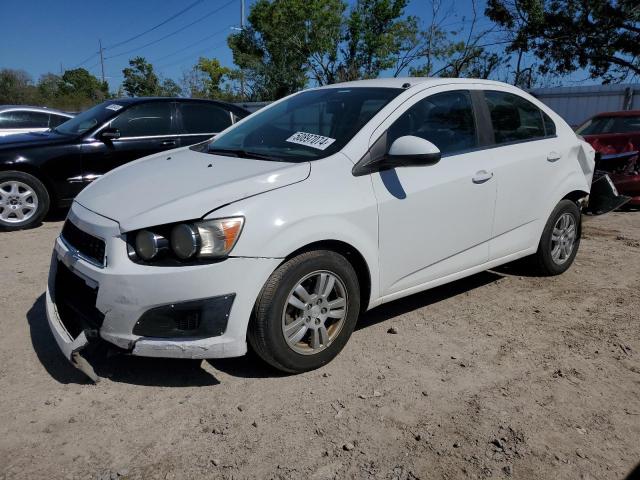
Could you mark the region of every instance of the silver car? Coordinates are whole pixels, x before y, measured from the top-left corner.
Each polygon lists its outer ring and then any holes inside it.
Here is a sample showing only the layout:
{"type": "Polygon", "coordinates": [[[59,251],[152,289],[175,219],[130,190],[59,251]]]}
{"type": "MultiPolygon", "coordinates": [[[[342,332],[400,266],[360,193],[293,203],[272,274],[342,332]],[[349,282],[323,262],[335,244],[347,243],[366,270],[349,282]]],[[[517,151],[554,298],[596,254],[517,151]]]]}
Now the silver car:
{"type": "Polygon", "coordinates": [[[44,131],[57,126],[65,122],[74,116],[73,114],[57,110],[44,107],[36,107],[20,105],[0,105],[0,137],[14,134],[31,132],[44,131]]]}

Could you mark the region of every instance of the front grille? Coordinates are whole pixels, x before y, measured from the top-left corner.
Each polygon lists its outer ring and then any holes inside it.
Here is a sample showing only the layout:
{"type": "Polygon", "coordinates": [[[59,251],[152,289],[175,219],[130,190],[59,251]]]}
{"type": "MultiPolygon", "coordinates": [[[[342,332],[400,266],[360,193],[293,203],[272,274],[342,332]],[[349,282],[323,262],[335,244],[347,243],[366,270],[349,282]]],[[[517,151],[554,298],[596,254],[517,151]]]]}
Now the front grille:
{"type": "Polygon", "coordinates": [[[67,244],[75,249],[80,253],[88,260],[101,266],[105,264],[105,243],[103,240],[93,236],[83,231],[74,225],[70,220],[66,220],[62,232],[62,237],[67,244]]]}
{"type": "Polygon", "coordinates": [[[92,288],[82,279],[67,268],[62,262],[58,261],[54,289],[54,299],[61,321],[71,336],[75,339],[84,329],[98,329],[102,326],[104,315],[96,307],[98,288],[92,288]]]}

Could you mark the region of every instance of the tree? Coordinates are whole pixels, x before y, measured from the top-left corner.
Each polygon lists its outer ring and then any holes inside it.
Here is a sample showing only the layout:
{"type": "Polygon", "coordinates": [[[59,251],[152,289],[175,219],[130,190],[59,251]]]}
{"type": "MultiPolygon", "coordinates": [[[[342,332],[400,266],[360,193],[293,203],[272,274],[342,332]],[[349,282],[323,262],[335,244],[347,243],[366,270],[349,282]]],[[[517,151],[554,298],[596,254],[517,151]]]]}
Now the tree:
{"type": "Polygon", "coordinates": [[[180,96],[182,92],[182,88],[175,81],[171,79],[164,79],[160,85],[157,91],[154,95],[158,96],[169,97],[176,97],[180,96]]]}
{"type": "Polygon", "coordinates": [[[310,74],[320,85],[334,81],[335,65],[337,58],[337,48],[340,38],[342,15],[346,7],[342,0],[258,0],[252,7],[248,19],[250,26],[240,32],[229,37],[228,42],[233,53],[234,63],[239,66],[246,83],[249,97],[253,99],[276,99],[304,88],[308,81],[310,74]]]}
{"type": "Polygon", "coordinates": [[[122,85],[127,95],[132,97],[143,96],[157,96],[161,89],[160,81],[154,71],[152,64],[148,63],[144,57],[139,56],[129,60],[129,67],[123,69],[124,80],[122,85]]]}
{"type": "Polygon", "coordinates": [[[62,80],[60,76],[52,73],[47,73],[42,75],[38,81],[37,86],[39,92],[42,97],[50,99],[58,96],[61,94],[60,87],[62,80]]]}
{"type": "Polygon", "coordinates": [[[416,37],[416,18],[401,19],[408,0],[358,0],[350,13],[346,22],[346,45],[343,49],[344,60],[340,68],[339,78],[344,81],[353,80],[361,78],[375,78],[383,71],[393,67],[403,43],[416,37]]]}
{"type": "MultiPolygon", "coordinates": [[[[488,17],[506,30],[509,37],[507,51],[518,55],[518,66],[516,76],[520,75],[519,63],[524,53],[530,51],[543,62],[537,69],[543,74],[553,72],[564,75],[586,68],[591,78],[600,78],[605,83],[623,81],[631,76],[640,75],[640,10],[636,0],[489,0],[485,12],[488,17]]],[[[515,83],[521,83],[517,77],[515,83]]]]}
{"type": "Polygon", "coordinates": [[[475,1],[471,1],[472,14],[467,26],[463,29],[453,30],[447,34],[443,21],[449,16],[447,11],[443,16],[441,11],[442,3],[438,0],[432,0],[432,9],[431,22],[421,34],[422,42],[415,55],[416,59],[422,59],[423,63],[410,68],[410,74],[414,76],[426,76],[488,78],[508,61],[494,52],[488,51],[485,44],[493,29],[478,29],[478,15],[475,1]]]}
{"type": "Polygon", "coordinates": [[[3,69],[0,72],[0,104],[18,104],[33,103],[31,99],[34,97],[34,88],[31,76],[23,70],[3,69]]]}
{"type": "Polygon", "coordinates": [[[74,94],[98,101],[104,100],[108,95],[108,84],[102,82],[84,68],[79,68],[65,71],[59,81],[59,93],[63,95],[69,95],[74,94]]]}

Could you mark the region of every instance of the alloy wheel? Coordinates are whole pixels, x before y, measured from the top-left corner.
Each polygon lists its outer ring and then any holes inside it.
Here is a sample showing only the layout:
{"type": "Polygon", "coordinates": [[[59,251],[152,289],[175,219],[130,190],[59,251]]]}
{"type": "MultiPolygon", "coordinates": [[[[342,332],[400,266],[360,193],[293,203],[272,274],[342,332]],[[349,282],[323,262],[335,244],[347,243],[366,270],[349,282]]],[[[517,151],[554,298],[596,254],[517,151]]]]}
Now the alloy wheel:
{"type": "Polygon", "coordinates": [[[336,274],[328,271],[316,271],[305,276],[290,292],[282,314],[282,333],[287,344],[291,349],[300,354],[307,355],[315,354],[327,348],[337,337],[342,329],[346,319],[348,302],[347,293],[344,283],[336,274]]]}
{"type": "Polygon", "coordinates": [[[562,265],[570,258],[574,248],[577,232],[577,227],[575,217],[569,213],[563,213],[556,222],[553,229],[551,237],[551,259],[558,265],[562,265]]]}
{"type": "Polygon", "coordinates": [[[25,183],[14,180],[10,180],[0,183],[0,221],[12,224],[22,223],[27,221],[36,214],[38,207],[38,198],[33,188],[25,183]]]}

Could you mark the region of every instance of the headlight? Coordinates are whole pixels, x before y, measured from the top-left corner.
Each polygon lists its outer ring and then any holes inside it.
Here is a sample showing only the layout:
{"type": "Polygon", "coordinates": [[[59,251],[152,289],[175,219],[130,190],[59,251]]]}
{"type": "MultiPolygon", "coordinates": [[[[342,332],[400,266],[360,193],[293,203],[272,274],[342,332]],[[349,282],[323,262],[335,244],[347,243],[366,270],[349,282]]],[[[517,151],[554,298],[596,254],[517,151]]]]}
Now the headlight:
{"type": "Polygon", "coordinates": [[[148,230],[142,230],[137,233],[135,240],[135,251],[143,260],[148,261],[153,259],[162,251],[166,250],[168,247],[168,242],[164,237],[148,230]]]}
{"type": "Polygon", "coordinates": [[[200,241],[198,231],[195,226],[188,224],[178,224],[171,230],[171,247],[176,256],[181,259],[184,260],[191,258],[197,253],[200,245],[200,241]]]}
{"type": "Polygon", "coordinates": [[[162,259],[171,263],[171,257],[176,258],[182,262],[190,260],[214,260],[228,255],[235,245],[240,235],[244,221],[244,217],[232,217],[212,220],[189,222],[153,227],[128,234],[129,254],[133,261],[143,260],[145,262],[161,263],[162,259]]]}
{"type": "Polygon", "coordinates": [[[207,221],[196,224],[201,243],[198,254],[201,257],[212,257],[225,256],[231,251],[238,239],[243,226],[244,219],[240,217],[221,219],[207,221]]]}

